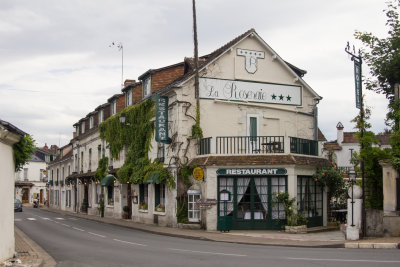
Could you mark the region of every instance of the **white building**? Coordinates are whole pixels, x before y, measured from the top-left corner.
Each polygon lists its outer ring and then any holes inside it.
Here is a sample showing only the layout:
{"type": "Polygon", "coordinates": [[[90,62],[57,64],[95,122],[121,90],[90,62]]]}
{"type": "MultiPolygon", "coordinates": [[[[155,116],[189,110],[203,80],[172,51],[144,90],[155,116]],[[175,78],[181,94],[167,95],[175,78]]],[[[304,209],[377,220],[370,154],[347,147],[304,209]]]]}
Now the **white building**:
{"type": "Polygon", "coordinates": [[[46,171],[48,163],[55,157],[54,153],[52,152],[56,147],[52,145],[52,150],[47,149],[47,145],[43,148],[37,148],[36,150],[20,171],[15,173],[15,198],[20,199],[24,203],[33,203],[33,199],[38,199],[40,204],[44,204],[47,200],[47,175],[46,171]]]}
{"type": "MultiPolygon", "coordinates": [[[[98,214],[99,200],[102,185],[104,189],[105,207],[105,216],[120,217],[124,206],[128,206],[130,219],[136,222],[173,226],[178,226],[177,214],[181,206],[177,199],[184,200],[189,221],[211,230],[221,229],[224,220],[230,220],[233,229],[279,229],[286,219],[282,204],[274,204],[275,193],[285,191],[298,200],[298,209],[308,217],[309,226],[326,225],[327,219],[326,191],[311,178],[318,168],[328,166],[329,162],[320,155],[317,106],[321,98],[302,78],[306,72],[283,60],[252,28],[210,54],[199,58],[200,90],[200,124],[204,138],[192,138],[192,127],[196,118],[193,59],[185,58],[183,62],[157,69],[148,70],[138,78],[140,82],[130,81],[122,90],[122,94],[116,94],[74,125],[76,131],[72,142],[73,172],[67,179],[74,191],[76,202],[74,211],[98,214]],[[121,151],[119,159],[108,163],[110,176],[98,182],[94,177],[100,159],[105,156],[110,157],[109,144],[100,139],[98,127],[103,120],[117,118],[131,106],[157,97],[167,103],[168,119],[168,138],[162,141],[151,140],[152,147],[148,158],[162,160],[177,182],[176,189],[168,189],[155,173],[142,184],[119,183],[117,171],[125,162],[125,150],[121,151]],[[200,166],[205,176],[196,180],[190,177],[191,186],[186,185],[179,174],[185,164],[200,166]]],[[[135,127],[127,121],[124,127],[135,127]]],[[[58,190],[54,182],[50,190],[58,190]]],[[[60,206],[50,200],[53,207],[60,206]]]]}
{"type": "MultiPolygon", "coordinates": [[[[354,152],[359,154],[360,150],[360,144],[355,136],[356,132],[345,132],[343,124],[340,122],[336,125],[337,131],[337,139],[329,142],[325,142],[323,146],[323,156],[330,159],[335,165],[345,173],[347,173],[353,166],[351,159],[354,152]]],[[[391,148],[390,143],[390,135],[391,134],[387,133],[375,135],[378,141],[378,144],[374,144],[382,149],[387,148],[391,148]]]]}
{"type": "Polygon", "coordinates": [[[0,227],[0,263],[12,257],[15,250],[14,227],[14,217],[13,202],[14,182],[15,164],[13,158],[13,144],[17,143],[25,134],[24,132],[7,122],[0,120],[0,171],[1,169],[0,176],[0,227]]]}

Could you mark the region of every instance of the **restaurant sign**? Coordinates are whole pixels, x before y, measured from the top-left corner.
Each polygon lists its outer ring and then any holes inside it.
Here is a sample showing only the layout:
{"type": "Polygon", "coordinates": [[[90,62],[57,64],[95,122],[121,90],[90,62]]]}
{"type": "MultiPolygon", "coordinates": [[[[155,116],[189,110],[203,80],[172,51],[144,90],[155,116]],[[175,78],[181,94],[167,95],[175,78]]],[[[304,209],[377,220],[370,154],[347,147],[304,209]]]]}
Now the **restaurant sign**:
{"type": "Polygon", "coordinates": [[[164,96],[158,96],[158,95],[154,97],[154,98],[156,105],[156,129],[155,140],[158,142],[169,144],[171,143],[171,139],[168,136],[168,97],[164,96]]]}
{"type": "Polygon", "coordinates": [[[217,172],[218,175],[227,175],[232,176],[247,175],[255,176],[276,175],[285,175],[288,171],[284,168],[226,168],[222,169],[218,169],[217,172]]]}
{"type": "Polygon", "coordinates": [[[216,99],[232,101],[236,101],[253,102],[271,104],[294,105],[302,105],[302,91],[300,86],[264,83],[250,82],[230,80],[207,78],[200,78],[199,83],[199,90],[200,98],[207,99],[216,99]]]}

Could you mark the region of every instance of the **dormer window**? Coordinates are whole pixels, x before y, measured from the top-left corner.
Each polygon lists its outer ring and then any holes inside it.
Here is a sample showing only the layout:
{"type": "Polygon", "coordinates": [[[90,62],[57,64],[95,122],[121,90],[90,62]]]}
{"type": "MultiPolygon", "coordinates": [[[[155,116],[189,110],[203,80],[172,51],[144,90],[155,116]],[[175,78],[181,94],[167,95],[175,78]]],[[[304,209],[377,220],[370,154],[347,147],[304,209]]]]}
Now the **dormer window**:
{"type": "Polygon", "coordinates": [[[104,120],[104,116],[103,109],[101,109],[100,111],[99,109],[98,116],[98,122],[99,124],[103,122],[104,120]]]}
{"type": "Polygon", "coordinates": [[[151,77],[149,77],[145,79],[143,83],[143,96],[144,98],[150,95],[151,93],[151,77]]]}
{"type": "Polygon", "coordinates": [[[128,90],[126,93],[126,106],[128,106],[132,105],[132,90],[128,90]]]}
{"type": "Polygon", "coordinates": [[[89,129],[92,129],[94,125],[94,117],[92,116],[90,116],[89,121],[89,129]]]}
{"type": "Polygon", "coordinates": [[[85,122],[84,120],[81,124],[81,133],[84,134],[85,132],[85,122]]]}
{"type": "Polygon", "coordinates": [[[116,100],[113,100],[111,104],[111,115],[115,115],[116,114],[117,106],[116,100]]]}

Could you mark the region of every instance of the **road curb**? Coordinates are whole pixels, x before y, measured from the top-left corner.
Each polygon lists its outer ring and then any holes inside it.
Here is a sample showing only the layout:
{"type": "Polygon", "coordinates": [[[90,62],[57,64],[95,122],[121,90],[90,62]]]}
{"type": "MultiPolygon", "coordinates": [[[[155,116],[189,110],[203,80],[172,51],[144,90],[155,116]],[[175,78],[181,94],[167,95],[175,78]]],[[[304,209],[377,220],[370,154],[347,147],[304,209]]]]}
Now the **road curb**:
{"type": "MultiPolygon", "coordinates": [[[[16,233],[19,237],[20,238],[20,242],[25,242],[29,247],[33,253],[37,255],[37,259],[35,259],[28,262],[29,266],[38,267],[55,267],[56,265],[56,261],[42,248],[34,241],[31,239],[23,232],[18,227],[14,226],[16,228],[14,228],[16,233]]],[[[25,264],[25,262],[21,263],[25,264]]],[[[23,261],[23,259],[21,256],[22,260],[23,261]]]]}
{"type": "Polygon", "coordinates": [[[353,248],[362,249],[366,248],[371,249],[400,249],[400,243],[373,243],[355,242],[348,242],[346,243],[345,244],[345,248],[355,249],[353,248]]]}

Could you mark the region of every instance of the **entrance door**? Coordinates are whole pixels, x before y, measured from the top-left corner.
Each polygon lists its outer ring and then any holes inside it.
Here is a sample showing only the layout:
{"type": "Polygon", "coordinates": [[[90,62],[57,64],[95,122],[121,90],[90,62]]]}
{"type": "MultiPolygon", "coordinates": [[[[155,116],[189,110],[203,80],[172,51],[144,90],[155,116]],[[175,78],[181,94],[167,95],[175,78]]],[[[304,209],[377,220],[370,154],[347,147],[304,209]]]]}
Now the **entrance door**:
{"type": "Polygon", "coordinates": [[[29,203],[29,190],[30,192],[29,188],[23,188],[22,191],[22,203],[29,203]]]}
{"type": "Polygon", "coordinates": [[[39,200],[40,204],[43,204],[43,189],[40,189],[39,200]]]}
{"type": "Polygon", "coordinates": [[[303,212],[308,221],[307,224],[308,227],[323,226],[323,205],[322,186],[316,182],[309,176],[299,176],[297,179],[297,204],[298,212],[303,212]]]}
{"type": "Polygon", "coordinates": [[[219,178],[219,192],[226,190],[232,193],[232,199],[225,204],[223,201],[219,201],[219,212],[218,216],[232,216],[232,229],[279,229],[284,222],[285,218],[285,213],[282,204],[272,204],[274,197],[274,193],[287,190],[286,185],[286,176],[270,177],[223,177],[219,178]]]}

